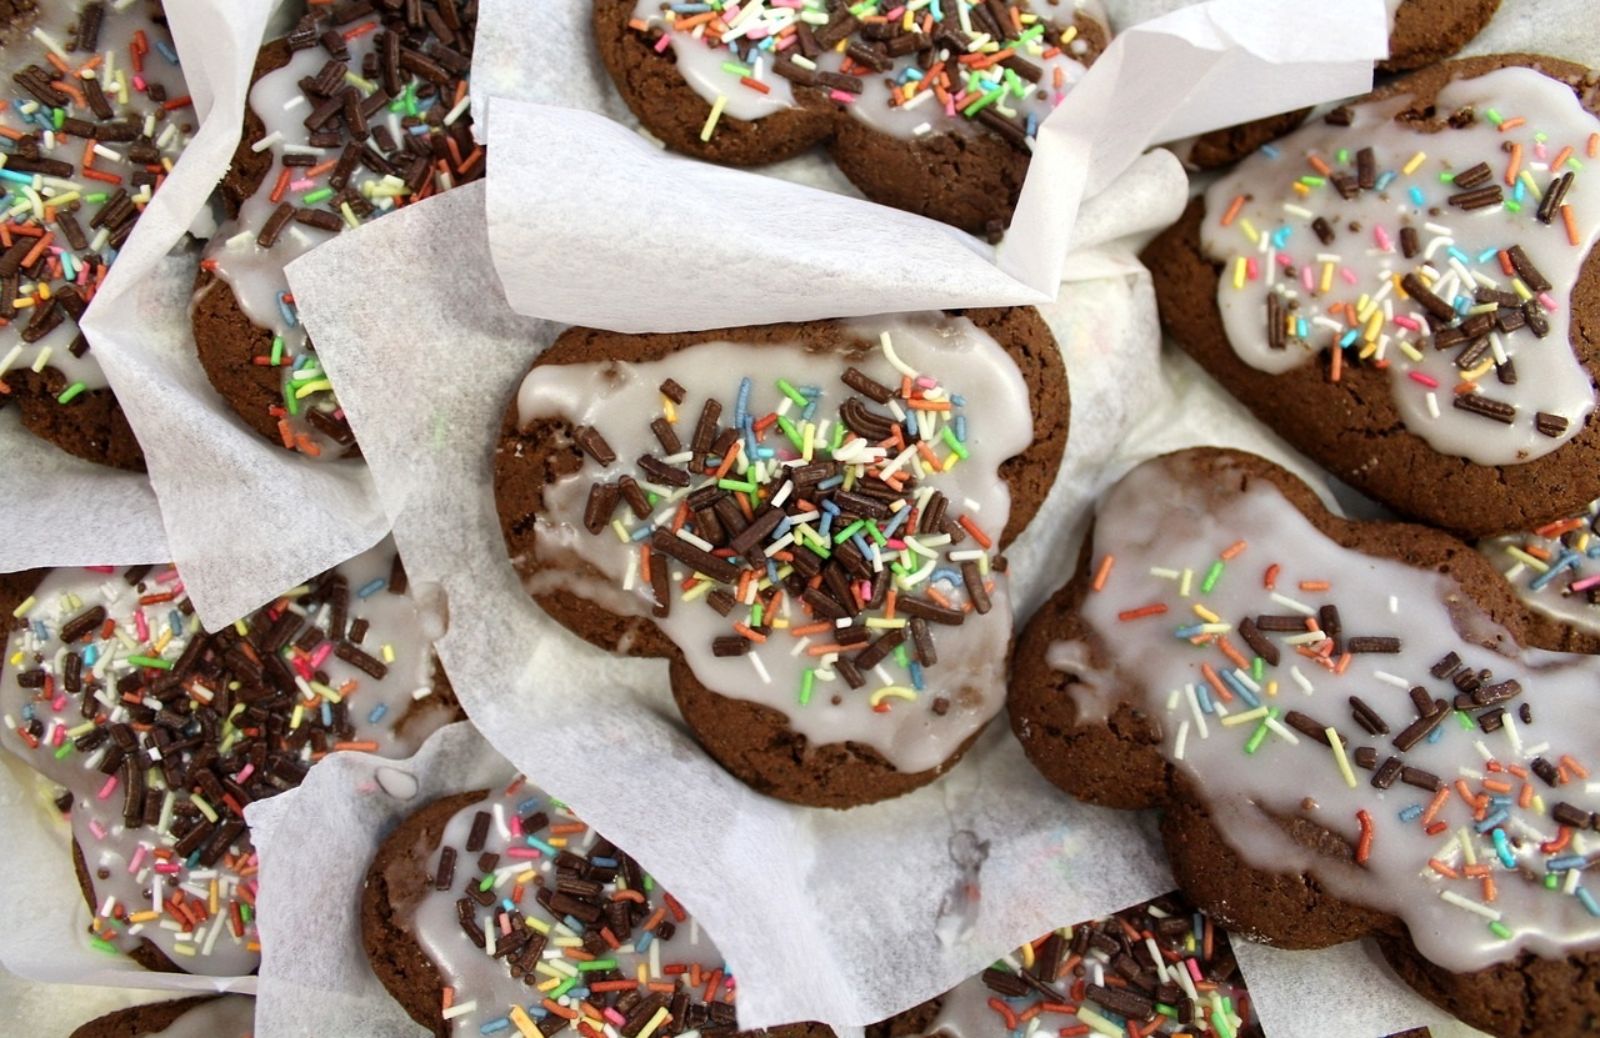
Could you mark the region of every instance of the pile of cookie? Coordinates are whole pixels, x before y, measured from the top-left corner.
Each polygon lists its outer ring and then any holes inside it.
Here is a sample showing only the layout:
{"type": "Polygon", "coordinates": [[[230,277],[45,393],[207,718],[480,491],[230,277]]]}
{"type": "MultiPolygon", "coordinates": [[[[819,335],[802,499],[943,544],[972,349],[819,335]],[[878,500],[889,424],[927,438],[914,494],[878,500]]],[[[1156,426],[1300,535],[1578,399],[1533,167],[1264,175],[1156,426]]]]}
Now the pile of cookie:
{"type": "MultiPolygon", "coordinates": [[[[1059,559],[1061,589],[1030,618],[1016,614],[1006,552],[1044,509],[1071,448],[1068,373],[1051,327],[1030,307],[989,308],[648,335],[571,327],[515,382],[484,458],[508,564],[533,603],[574,635],[611,653],[665,660],[676,711],[705,754],[757,793],[811,809],[861,809],[939,781],[1002,711],[1032,765],[1070,796],[1106,809],[1155,809],[1177,891],[1039,935],[956,988],[867,1028],[875,1036],[1266,1034],[1227,934],[1308,951],[1371,937],[1398,978],[1457,1019],[1496,1036],[1600,1035],[1600,715],[1591,701],[1600,643],[1600,436],[1592,421],[1600,360],[1600,195],[1584,173],[1600,156],[1600,73],[1540,54],[1451,57],[1495,15],[1496,1],[1390,0],[1391,54],[1371,95],[1198,137],[1184,151],[1204,190],[1143,252],[1166,335],[1268,427],[1387,517],[1351,521],[1284,467],[1242,452],[1200,447],[1143,461],[1104,494],[1077,559],[1059,559]]],[[[295,787],[330,754],[406,757],[445,724],[469,722],[431,645],[444,630],[388,540],[215,631],[200,623],[176,566],[62,568],[1,574],[0,745],[25,766],[83,897],[87,945],[151,971],[246,978],[260,967],[259,859],[244,809],[295,787]]],[[[593,40],[619,98],[665,147],[714,163],[761,166],[822,146],[865,197],[980,234],[1000,236],[1016,205],[1040,124],[1111,42],[1097,4],[956,0],[904,4],[594,2],[593,40]]],[[[198,271],[189,312],[198,364],[241,422],[306,465],[359,459],[361,448],[289,291],[285,265],[333,237],[487,174],[469,105],[477,0],[308,0],[256,57],[240,145],[215,194],[218,227],[185,243],[198,271]]],[[[355,916],[373,975],[417,1024],[437,1035],[739,1034],[736,979],[686,906],[560,800],[518,775],[495,787],[458,789],[407,814],[371,855],[355,916]]],[[[0,416],[82,459],[137,472],[144,456],[77,322],[198,125],[157,0],[92,0],[69,9],[12,0],[0,45],[16,91],[1,110],[0,416]]],[[[231,993],[135,1006],[82,1024],[75,1035],[248,1035],[254,1003],[231,993]]],[[[813,1021],[771,1033],[831,1034],[813,1021]]]]}

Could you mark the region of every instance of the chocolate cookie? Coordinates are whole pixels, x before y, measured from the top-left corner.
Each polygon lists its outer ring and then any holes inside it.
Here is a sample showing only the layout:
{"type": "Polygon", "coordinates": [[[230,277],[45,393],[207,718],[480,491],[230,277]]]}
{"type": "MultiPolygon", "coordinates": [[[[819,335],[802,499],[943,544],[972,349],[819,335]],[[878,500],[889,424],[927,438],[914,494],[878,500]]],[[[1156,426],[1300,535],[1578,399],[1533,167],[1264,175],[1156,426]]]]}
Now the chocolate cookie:
{"type": "Polygon", "coordinates": [[[213,386],[252,429],[282,447],[320,458],[354,457],[360,453],[313,347],[299,323],[283,270],[288,263],[343,229],[483,175],[485,153],[472,142],[466,89],[477,19],[477,1],[426,0],[418,5],[310,6],[292,31],[262,48],[255,64],[241,141],[218,193],[230,219],[211,241],[197,279],[191,317],[198,356],[213,386]]]}
{"type": "Polygon", "coordinates": [[[1533,527],[1578,511],[1600,494],[1600,425],[1591,420],[1600,354],[1600,260],[1590,248],[1600,223],[1600,180],[1592,187],[1594,211],[1570,159],[1596,149],[1595,78],[1581,67],[1527,54],[1450,62],[1396,82],[1308,127],[1220,180],[1145,250],[1164,326],[1174,339],[1257,416],[1344,481],[1406,515],[1473,537],[1533,527]]]}
{"type": "Polygon", "coordinates": [[[69,1038],[155,1038],[248,1038],[253,1029],[254,1001],[252,997],[236,995],[208,996],[183,998],[134,1006],[103,1015],[82,1025],[73,1031],[69,1038]]]}
{"type": "Polygon", "coordinates": [[[114,395],[77,324],[149,198],[195,129],[183,78],[158,5],[64,4],[41,11],[29,0],[0,3],[0,59],[23,100],[0,111],[0,128],[11,141],[6,158],[11,223],[0,237],[0,411],[12,406],[24,429],[78,457],[117,468],[142,472],[144,456],[114,395]]]}
{"type": "Polygon", "coordinates": [[[10,618],[0,679],[0,712],[9,719],[0,742],[55,786],[55,804],[71,827],[75,876],[92,915],[89,940],[98,950],[125,954],[149,970],[237,975],[253,972],[259,957],[253,912],[256,866],[243,806],[296,785],[310,762],[338,749],[408,755],[437,727],[461,715],[430,647],[437,625],[407,597],[405,577],[391,548],[382,545],[297,588],[214,635],[199,629],[177,573],[169,567],[37,571],[0,577],[0,604],[10,618]]]}
{"type": "Polygon", "coordinates": [[[1034,516],[1054,480],[1069,424],[1065,373],[1054,338],[1033,309],[1014,308],[649,335],[571,329],[537,359],[507,408],[495,457],[495,499],[509,554],[531,595],[552,617],[596,646],[630,655],[666,658],[679,710],[708,753],[739,778],[768,795],[814,806],[846,807],[892,797],[926,783],[955,762],[996,708],[1010,639],[1009,602],[998,554],[1034,516]]]}
{"type": "Polygon", "coordinates": [[[1064,1035],[1123,1033],[1125,1027],[1153,1034],[1218,1035],[1258,1038],[1263,1034],[1226,935],[1178,892],[1100,918],[1049,932],[949,991],[866,1029],[867,1038],[973,1038],[1016,1033],[1022,1028],[1048,1028],[1064,1035]],[[1172,1021],[1171,1030],[1160,1026],[1164,1019],[1172,1021]]]}
{"type": "Polygon", "coordinates": [[[717,12],[679,14],[649,0],[595,0],[594,29],[602,59],[624,100],[645,128],[673,150],[719,163],[748,166],[781,161],[826,141],[840,170],[870,199],[979,233],[1003,231],[1020,192],[1036,127],[1110,41],[1099,5],[1038,3],[1027,0],[943,0],[901,20],[809,1],[800,8],[754,8],[728,25],[717,12]]]}
{"type": "MultiPolygon", "coordinates": [[[[363,939],[374,973],[413,1019],[439,1037],[499,1032],[557,1034],[569,1027],[586,1032],[616,1023],[623,1033],[733,1035],[737,1028],[733,1003],[734,987],[718,953],[677,901],[650,881],[634,861],[548,796],[516,779],[506,790],[479,790],[439,798],[402,821],[381,843],[367,872],[360,906],[363,939]],[[519,912],[503,912],[500,898],[485,894],[489,877],[495,877],[519,912]],[[579,960],[579,970],[551,971],[546,949],[570,948],[557,964],[579,960]],[[570,978],[551,991],[543,982],[562,973],[570,978]]],[[[827,1038],[834,1032],[820,1024],[806,1023],[746,1034],[786,1038],[827,1038]]]]}
{"type": "Polygon", "coordinates": [[[1600,807],[1584,760],[1599,743],[1587,697],[1600,668],[1591,656],[1523,657],[1543,629],[1484,557],[1445,534],[1421,526],[1345,520],[1329,513],[1309,488],[1265,459],[1232,451],[1198,448],[1146,462],[1107,493],[1073,578],[1037,615],[1019,640],[1009,705],[1013,729],[1033,763],[1055,784],[1084,800],[1119,808],[1163,807],[1162,834],[1180,887],[1223,926],[1285,948],[1315,948],[1374,934],[1402,977],[1448,1012],[1495,1035],[1590,1034],[1600,1029],[1600,909],[1580,870],[1600,807]]]}

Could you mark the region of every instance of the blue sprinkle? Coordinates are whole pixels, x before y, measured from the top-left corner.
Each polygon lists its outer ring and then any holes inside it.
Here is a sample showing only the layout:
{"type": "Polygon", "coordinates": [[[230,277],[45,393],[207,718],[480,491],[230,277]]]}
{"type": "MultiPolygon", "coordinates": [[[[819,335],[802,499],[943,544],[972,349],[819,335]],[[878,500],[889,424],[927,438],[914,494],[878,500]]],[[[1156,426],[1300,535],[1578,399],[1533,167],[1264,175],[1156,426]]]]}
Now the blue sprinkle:
{"type": "Polygon", "coordinates": [[[1034,138],[1037,134],[1038,119],[1036,113],[1029,113],[1026,122],[1025,135],[1029,138],[1034,138]]]}
{"type": "Polygon", "coordinates": [[[162,39],[156,39],[154,43],[155,48],[166,58],[168,62],[174,65],[179,65],[179,59],[174,47],[169,43],[162,39]]]}
{"type": "Polygon", "coordinates": [[[784,535],[790,532],[793,524],[790,516],[785,513],[779,523],[770,534],[770,540],[774,541],[781,540],[784,535]]]}
{"type": "Polygon", "coordinates": [[[1347,348],[1355,343],[1358,337],[1358,331],[1355,329],[1351,329],[1344,334],[1339,341],[1340,348],[1347,348]]]}
{"type": "Polygon", "coordinates": [[[921,665],[914,660],[909,663],[908,671],[909,670],[913,688],[920,692],[924,689],[924,684],[923,671],[921,665]]]}
{"type": "Polygon", "coordinates": [[[646,931],[635,939],[634,944],[636,951],[643,954],[648,948],[654,937],[653,932],[646,931]]]}
{"type": "Polygon", "coordinates": [[[92,645],[85,649],[83,656],[84,667],[92,667],[99,658],[99,651],[97,646],[92,645]]]}
{"type": "Polygon", "coordinates": [[[954,430],[954,435],[958,442],[965,443],[967,438],[966,435],[966,420],[964,415],[956,415],[953,422],[954,430]]]}
{"type": "Polygon", "coordinates": [[[872,554],[871,549],[862,534],[858,532],[851,537],[851,541],[865,558],[872,559],[872,554]]]}
{"type": "Polygon", "coordinates": [[[844,477],[840,474],[818,483],[818,490],[830,490],[842,485],[844,477]]]}
{"type": "Polygon", "coordinates": [[[1234,671],[1226,670],[1221,671],[1221,676],[1234,692],[1253,709],[1260,706],[1260,700],[1238,677],[1234,671]]]}
{"type": "Polygon", "coordinates": [[[368,715],[367,720],[369,724],[374,724],[380,721],[388,713],[388,705],[380,703],[371,710],[368,715]]]}
{"type": "Polygon", "coordinates": [[[331,705],[328,700],[323,699],[319,709],[322,723],[325,727],[332,728],[332,716],[331,705]]]}
{"type": "Polygon", "coordinates": [[[1420,208],[1425,205],[1425,197],[1420,187],[1416,186],[1412,186],[1408,192],[1414,205],[1420,208]]]}
{"type": "Polygon", "coordinates": [[[1270,144],[1261,146],[1260,151],[1268,157],[1275,159],[1279,157],[1281,153],[1279,149],[1270,144]]]}
{"type": "Polygon", "coordinates": [[[957,394],[951,394],[950,401],[954,407],[965,407],[965,400],[963,395],[957,394]]]}
{"type": "Polygon", "coordinates": [[[1377,179],[1375,183],[1376,190],[1381,191],[1385,189],[1395,178],[1397,174],[1393,171],[1384,171],[1377,179]]]}
{"type": "MultiPolygon", "coordinates": [[[[530,846],[553,858],[558,856],[557,850],[551,845],[535,836],[525,833],[523,838],[526,845],[530,846]]],[[[579,930],[581,933],[581,926],[579,930]]]]}
{"type": "Polygon", "coordinates": [[[1578,554],[1569,550],[1564,550],[1561,556],[1552,564],[1546,572],[1537,576],[1531,581],[1530,586],[1534,591],[1540,591],[1553,582],[1568,569],[1577,567],[1582,559],[1578,554]]]}
{"type": "Polygon", "coordinates": [[[1509,869],[1515,868],[1516,860],[1503,829],[1496,828],[1493,832],[1493,841],[1497,853],[1502,864],[1509,869]]]}
{"type": "Polygon", "coordinates": [[[1507,821],[1510,815],[1504,808],[1491,814],[1475,825],[1476,833],[1486,833],[1507,821]]]}
{"type": "Polygon", "coordinates": [[[385,578],[376,578],[361,587],[357,592],[358,598],[365,599],[375,594],[387,586],[387,582],[385,578]]]}
{"type": "Polygon", "coordinates": [[[1455,245],[1451,245],[1447,249],[1448,254],[1465,264],[1470,262],[1470,258],[1465,252],[1455,245]]]}
{"type": "Polygon", "coordinates": [[[1272,245],[1276,248],[1281,250],[1286,248],[1292,236],[1293,231],[1292,227],[1286,225],[1281,227],[1272,234],[1272,245]]]}
{"type": "Polygon", "coordinates": [[[831,532],[831,528],[835,515],[839,513],[836,506],[831,510],[824,509],[819,525],[819,532],[825,538],[830,536],[831,532]]]}
{"type": "Polygon", "coordinates": [[[1591,916],[1600,917],[1600,905],[1589,891],[1580,886],[1574,890],[1575,895],[1584,906],[1591,916]]]}
{"type": "Polygon", "coordinates": [[[950,566],[938,566],[930,576],[930,583],[944,582],[954,587],[960,586],[963,582],[959,571],[950,566]]]}
{"type": "Polygon", "coordinates": [[[1207,685],[1201,684],[1196,686],[1197,695],[1202,711],[1208,714],[1214,714],[1215,710],[1207,685]]]}
{"type": "Polygon", "coordinates": [[[1309,325],[1308,320],[1302,317],[1296,319],[1296,336],[1303,339],[1308,337],[1309,333],[1309,325]]]}
{"type": "Polygon", "coordinates": [[[1525,182],[1519,178],[1514,188],[1512,195],[1514,200],[1520,203],[1525,197],[1526,193],[1525,186],[1525,182]]]}
{"type": "Polygon", "coordinates": [[[748,376],[741,380],[736,399],[735,420],[735,425],[742,428],[747,426],[748,404],[753,382],[748,376]]]}
{"type": "Polygon", "coordinates": [[[542,798],[538,797],[530,797],[518,803],[517,808],[518,816],[529,814],[543,802],[542,798]]]}
{"type": "Polygon", "coordinates": [[[641,542],[654,533],[654,527],[648,523],[644,523],[631,532],[630,536],[630,540],[634,542],[641,542]]]}
{"type": "Polygon", "coordinates": [[[1584,869],[1589,862],[1584,855],[1569,854],[1549,859],[1546,864],[1547,870],[1552,872],[1584,869]]]}
{"type": "Polygon", "coordinates": [[[882,527],[881,531],[887,537],[892,537],[909,515],[912,509],[908,507],[904,507],[897,511],[888,524],[882,527]]]}
{"type": "Polygon", "coordinates": [[[508,1017],[502,1017],[486,1022],[479,1027],[479,1033],[487,1035],[497,1033],[508,1029],[511,1025],[510,1021],[508,1017]]]}
{"type": "Polygon", "coordinates": [[[1482,263],[1488,263],[1496,258],[1498,250],[1493,248],[1485,250],[1478,255],[1477,262],[1482,263]]]}
{"type": "Polygon", "coordinates": [[[1430,744],[1434,744],[1441,740],[1445,731],[1445,726],[1441,724],[1435,727],[1426,740],[1430,744]]]}
{"type": "Polygon", "coordinates": [[[280,293],[277,297],[277,303],[280,313],[286,324],[290,328],[298,327],[298,318],[294,306],[288,302],[287,293],[280,293]]]}
{"type": "Polygon", "coordinates": [[[1421,805],[1413,804],[1401,810],[1398,814],[1399,820],[1404,823],[1409,823],[1422,815],[1424,810],[1421,805]]]}
{"type": "Polygon", "coordinates": [[[591,863],[602,868],[614,868],[619,866],[619,859],[608,857],[595,856],[590,859],[591,863]]]}
{"type": "Polygon", "coordinates": [[[838,505],[829,499],[824,499],[820,504],[821,509],[826,516],[830,517],[839,515],[841,511],[838,505]]]}
{"type": "Polygon", "coordinates": [[[1177,628],[1174,633],[1176,637],[1183,639],[1191,638],[1201,633],[1203,628],[1202,624],[1198,623],[1177,628]]]}
{"type": "Polygon", "coordinates": [[[771,558],[766,558],[765,560],[768,579],[774,585],[780,584],[780,579],[776,562],[771,558]]]}

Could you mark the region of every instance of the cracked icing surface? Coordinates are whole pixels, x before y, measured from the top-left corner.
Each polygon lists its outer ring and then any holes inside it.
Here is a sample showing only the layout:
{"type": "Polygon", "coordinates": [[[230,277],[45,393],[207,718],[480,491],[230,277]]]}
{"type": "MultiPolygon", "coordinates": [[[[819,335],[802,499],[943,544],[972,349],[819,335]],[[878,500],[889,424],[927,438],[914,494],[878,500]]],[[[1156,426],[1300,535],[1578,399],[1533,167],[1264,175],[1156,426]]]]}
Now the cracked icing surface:
{"type": "MultiPolygon", "coordinates": [[[[867,579],[895,581],[901,612],[893,618],[880,608],[865,610],[868,637],[905,636],[907,610],[934,591],[963,615],[960,624],[929,623],[939,662],[924,667],[909,655],[910,645],[884,647],[876,662],[860,667],[865,684],[851,688],[837,661],[863,660],[856,643],[832,644],[863,621],[834,620],[835,632],[791,634],[827,618],[816,598],[782,593],[766,640],[737,655],[717,655],[715,639],[735,633],[734,621],[761,626],[761,613],[740,608],[725,616],[709,606],[711,587],[690,580],[696,570],[677,559],[670,561],[671,586],[690,589],[660,616],[638,546],[658,526],[669,526],[681,502],[716,480],[700,474],[680,487],[661,486],[625,460],[663,451],[649,421],[663,410],[660,386],[670,377],[687,395],[672,408],[687,443],[706,400],[717,397],[736,422],[741,376],[759,359],[746,402],[752,421],[773,413],[795,419],[795,441],[774,437],[757,482],[773,493],[808,460],[822,461],[835,427],[845,448],[831,458],[866,457],[868,442],[853,434],[847,442],[833,408],[853,397],[839,378],[850,365],[883,385],[900,385],[903,374],[882,350],[864,347],[888,334],[903,370],[925,373],[961,404],[965,458],[955,464],[946,438],[932,433],[943,472],[925,471],[922,455],[908,446],[895,468],[918,479],[904,497],[922,512],[935,489],[947,499],[950,524],[960,515],[990,533],[1004,529],[1011,501],[997,466],[1029,445],[1033,431],[1026,384],[999,344],[965,319],[925,316],[861,320],[850,327],[865,340],[860,355],[810,354],[801,346],[764,346],[758,352],[737,343],[702,343],[651,363],[534,366],[518,391],[521,422],[550,417],[598,430],[622,462],[604,466],[589,458],[578,472],[546,486],[536,542],[540,566],[528,580],[533,594],[564,587],[622,616],[649,616],[679,647],[700,681],[714,692],[778,709],[814,745],[852,741],[870,744],[903,772],[925,771],[942,763],[1000,708],[1011,617],[1003,574],[984,577],[990,610],[971,608],[961,565],[987,566],[991,553],[956,526],[961,542],[935,530],[901,542],[885,508],[883,547],[869,543],[864,529],[841,541],[852,515],[823,519],[801,504],[805,491],[786,493],[782,503],[795,529],[762,549],[773,565],[766,578],[743,585],[752,606],[770,605],[771,573],[785,586],[790,564],[780,556],[818,542],[797,527],[824,531],[831,553],[860,558],[867,579]],[[658,498],[645,521],[616,499],[598,535],[586,528],[586,511],[595,482],[627,472],[658,498]],[[777,389],[778,381],[821,394],[804,410],[777,389]],[[807,421],[816,423],[812,458],[798,450],[807,421]]],[[[744,480],[756,472],[742,461],[727,474],[744,480]]]]}
{"type": "MultiPolygon", "coordinates": [[[[1161,753],[1198,787],[1224,840],[1257,869],[1308,872],[1335,897],[1400,916],[1423,955],[1449,970],[1462,973],[1509,960],[1522,950],[1549,958],[1600,947],[1600,908],[1584,881],[1583,863],[1600,845],[1592,831],[1600,788],[1586,769],[1600,740],[1600,715],[1591,706],[1600,660],[1519,648],[1445,576],[1343,548],[1323,535],[1269,483],[1226,479],[1200,486],[1170,457],[1138,467],[1109,493],[1098,511],[1094,556],[1115,558],[1102,591],[1088,595],[1080,612],[1109,663],[1088,669],[1074,693],[1083,722],[1104,718],[1119,699],[1139,707],[1161,729],[1161,753]],[[1318,857],[1286,836],[1268,815],[1304,816],[1358,848],[1359,865],[1318,857]],[[1376,732],[1354,716],[1350,696],[1359,696],[1376,717],[1376,732]],[[1274,633],[1273,616],[1300,626],[1274,633]],[[1344,753],[1329,743],[1333,727],[1344,753]]],[[[1052,664],[1078,671],[1083,651],[1052,647],[1052,664]]]]}
{"type": "Polygon", "coordinates": [[[1394,400],[1406,427],[1438,451],[1490,466],[1526,462],[1546,455],[1575,436],[1594,407],[1594,388],[1570,345],[1569,298],[1583,261],[1600,233],[1600,182],[1581,171],[1591,137],[1600,125],[1569,88],[1528,68],[1505,68],[1445,85],[1435,103],[1442,117],[1469,108],[1477,113],[1471,124],[1426,135],[1402,128],[1392,117],[1411,103],[1407,95],[1355,106],[1349,128],[1318,121],[1251,157],[1208,190],[1201,238],[1208,256],[1226,264],[1216,293],[1229,341],[1242,360],[1260,370],[1281,373],[1310,362],[1336,343],[1362,361],[1387,366],[1394,400]],[[1560,192],[1572,220],[1571,238],[1561,209],[1539,215],[1551,191],[1560,192]]]}
{"type": "Polygon", "coordinates": [[[1,744],[69,794],[71,827],[97,900],[93,933],[102,946],[133,952],[145,938],[188,972],[228,975],[250,973],[259,959],[252,917],[256,867],[242,806],[294,785],[314,758],[338,748],[364,749],[395,757],[411,753],[448,714],[434,705],[433,624],[402,594],[388,591],[393,549],[382,544],[214,636],[200,630],[173,569],[154,569],[130,582],[114,571],[53,569],[20,609],[21,626],[9,635],[0,678],[1,744]]]}

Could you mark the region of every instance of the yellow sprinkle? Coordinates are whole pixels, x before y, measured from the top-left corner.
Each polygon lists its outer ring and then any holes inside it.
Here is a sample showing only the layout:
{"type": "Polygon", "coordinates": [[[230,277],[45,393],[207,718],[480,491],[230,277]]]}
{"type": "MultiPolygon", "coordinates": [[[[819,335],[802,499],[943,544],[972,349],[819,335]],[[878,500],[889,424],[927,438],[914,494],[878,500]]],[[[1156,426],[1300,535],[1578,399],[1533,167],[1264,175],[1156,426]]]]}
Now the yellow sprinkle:
{"type": "Polygon", "coordinates": [[[146,910],[138,913],[130,913],[128,920],[130,924],[140,924],[158,919],[160,918],[160,913],[152,910],[146,910]]]}
{"type": "Polygon", "coordinates": [[[549,923],[533,916],[525,916],[524,921],[529,927],[534,929],[542,934],[548,935],[550,931],[551,927],[549,923]]]}
{"type": "Polygon", "coordinates": [[[1535,201],[1542,201],[1543,195],[1529,169],[1523,169],[1520,174],[1519,178],[1533,197],[1535,201]]]}
{"type": "Polygon", "coordinates": [[[660,1006],[647,1024],[637,1033],[637,1038],[647,1038],[667,1020],[671,1017],[667,1006],[660,1006]]]}
{"type": "Polygon", "coordinates": [[[626,544],[630,542],[630,538],[620,519],[613,519],[611,525],[618,538],[622,543],[626,544]]]}
{"type": "Polygon", "coordinates": [[[1240,223],[1241,229],[1253,244],[1258,242],[1260,237],[1259,233],[1248,218],[1241,218],[1240,223]]]}
{"type": "Polygon", "coordinates": [[[665,418],[670,423],[675,424],[677,419],[676,406],[671,399],[663,394],[662,401],[662,405],[665,418]]]}
{"type": "Polygon", "coordinates": [[[1059,46],[1064,47],[1075,39],[1078,34],[1078,28],[1074,25],[1068,28],[1061,34],[1059,46]]]}
{"type": "Polygon", "coordinates": [[[1369,358],[1376,354],[1378,347],[1377,343],[1369,339],[1363,346],[1358,354],[1359,358],[1364,360],[1369,358]]]}
{"type": "Polygon", "coordinates": [[[1327,738],[1335,757],[1336,762],[1349,788],[1357,788],[1357,780],[1353,772],[1342,742],[1336,729],[1330,726],[1325,729],[1324,733],[1327,738]]]}
{"type": "Polygon", "coordinates": [[[1397,344],[1403,353],[1414,362],[1421,363],[1425,356],[1408,340],[1399,340],[1397,344]]]}
{"type": "Polygon", "coordinates": [[[1237,258],[1233,278],[1233,285],[1236,290],[1244,287],[1247,271],[1247,259],[1242,256],[1237,258]]]}
{"type": "Polygon", "coordinates": [[[523,1008],[514,1003],[508,1016],[511,1021],[524,1038],[543,1038],[541,1033],[523,1008]]]}
{"type": "Polygon", "coordinates": [[[1331,291],[1334,272],[1335,268],[1333,262],[1325,262],[1320,283],[1320,291],[1325,294],[1331,291]]]}
{"type": "Polygon", "coordinates": [[[709,142],[727,102],[726,96],[719,94],[713,103],[707,119],[699,135],[702,142],[709,142]]]}
{"type": "Polygon", "coordinates": [[[1293,190],[1298,194],[1302,196],[1309,196],[1310,192],[1310,188],[1306,185],[1296,180],[1292,185],[1293,190]]]}
{"type": "Polygon", "coordinates": [[[248,629],[243,619],[235,621],[233,626],[238,634],[243,637],[248,636],[248,629]]]}
{"type": "Polygon", "coordinates": [[[952,452],[944,461],[941,467],[941,471],[948,472],[957,464],[960,459],[959,455],[952,452]]]}
{"type": "Polygon", "coordinates": [[[1234,726],[1251,722],[1266,716],[1268,711],[1264,705],[1242,713],[1229,715],[1221,718],[1221,724],[1225,726],[1234,726]]]}
{"type": "Polygon", "coordinates": [[[209,822],[215,823],[218,819],[218,814],[205,798],[198,793],[191,793],[190,802],[206,817],[209,822]]]}
{"type": "Polygon", "coordinates": [[[1220,622],[1220,616],[1202,604],[1195,602],[1192,606],[1194,613],[1210,623],[1216,623],[1220,622]]]}
{"type": "Polygon", "coordinates": [[[215,915],[219,912],[219,887],[217,879],[213,877],[209,883],[208,901],[210,914],[215,915]]]}
{"type": "Polygon", "coordinates": [[[12,612],[12,616],[19,619],[26,615],[37,603],[37,598],[33,595],[28,595],[12,612]]]}
{"type": "Polygon", "coordinates": [[[302,705],[297,703],[291,715],[291,730],[296,730],[301,725],[304,715],[304,709],[302,705]]]}
{"type": "Polygon", "coordinates": [[[381,653],[381,657],[386,664],[392,664],[395,660],[396,654],[392,644],[386,643],[382,646],[381,653]]]}
{"type": "Polygon", "coordinates": [[[914,700],[918,697],[916,691],[906,686],[886,685],[873,692],[869,698],[870,705],[875,707],[881,704],[885,698],[892,697],[904,700],[914,700]]]}
{"type": "Polygon", "coordinates": [[[1402,174],[1409,175],[1416,171],[1426,159],[1426,153],[1419,151],[1402,167],[1402,174]]]}
{"type": "Polygon", "coordinates": [[[1267,695],[1270,697],[1276,697],[1278,694],[1278,683],[1276,680],[1272,680],[1267,683],[1266,688],[1267,695]]]}
{"type": "Polygon", "coordinates": [[[191,944],[180,942],[173,942],[168,946],[167,950],[190,957],[196,956],[198,952],[191,944]]]}
{"type": "Polygon", "coordinates": [[[1521,278],[1514,278],[1512,281],[1513,288],[1522,300],[1526,301],[1533,298],[1533,294],[1521,278]]]}
{"type": "Polygon", "coordinates": [[[1487,358],[1478,366],[1462,374],[1463,379],[1470,382],[1476,381],[1489,371],[1496,365],[1492,356],[1487,358]]]}
{"type": "Polygon", "coordinates": [[[1368,342],[1375,342],[1381,331],[1384,321],[1384,314],[1380,311],[1374,311],[1367,322],[1364,335],[1368,342]]]}

